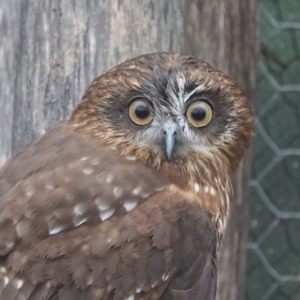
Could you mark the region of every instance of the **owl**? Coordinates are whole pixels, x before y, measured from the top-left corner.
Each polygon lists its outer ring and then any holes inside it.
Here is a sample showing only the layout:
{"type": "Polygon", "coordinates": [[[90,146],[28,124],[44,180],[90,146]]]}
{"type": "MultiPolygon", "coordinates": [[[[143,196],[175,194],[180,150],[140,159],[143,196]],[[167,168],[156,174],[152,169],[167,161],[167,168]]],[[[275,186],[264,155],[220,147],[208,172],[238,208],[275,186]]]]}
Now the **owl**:
{"type": "Polygon", "coordinates": [[[175,53],[155,53],[141,56],[120,64],[95,80],[88,89],[69,120],[44,135],[23,149],[6,163],[0,171],[0,300],[98,300],[103,299],[124,300],[215,299],[217,275],[216,256],[226,225],[229,209],[230,179],[250,141],[253,129],[253,119],[249,103],[238,85],[208,64],[192,56],[175,53]]]}

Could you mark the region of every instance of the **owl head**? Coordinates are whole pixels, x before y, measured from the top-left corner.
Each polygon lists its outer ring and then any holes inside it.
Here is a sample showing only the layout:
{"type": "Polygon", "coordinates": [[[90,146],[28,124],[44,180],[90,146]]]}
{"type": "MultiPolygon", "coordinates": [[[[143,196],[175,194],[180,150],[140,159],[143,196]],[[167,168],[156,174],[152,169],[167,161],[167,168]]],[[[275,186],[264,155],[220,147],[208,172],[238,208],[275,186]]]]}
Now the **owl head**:
{"type": "Polygon", "coordinates": [[[156,53],[141,56],[123,63],[96,79],[86,93],[70,120],[78,130],[88,127],[88,132],[100,142],[109,144],[127,157],[134,157],[144,162],[149,166],[157,169],[174,167],[174,173],[178,171],[186,177],[191,173],[200,177],[215,177],[217,173],[226,176],[235,170],[245,150],[249,144],[253,129],[253,120],[250,106],[245,96],[237,84],[208,64],[192,56],[175,53],[156,53]]]}

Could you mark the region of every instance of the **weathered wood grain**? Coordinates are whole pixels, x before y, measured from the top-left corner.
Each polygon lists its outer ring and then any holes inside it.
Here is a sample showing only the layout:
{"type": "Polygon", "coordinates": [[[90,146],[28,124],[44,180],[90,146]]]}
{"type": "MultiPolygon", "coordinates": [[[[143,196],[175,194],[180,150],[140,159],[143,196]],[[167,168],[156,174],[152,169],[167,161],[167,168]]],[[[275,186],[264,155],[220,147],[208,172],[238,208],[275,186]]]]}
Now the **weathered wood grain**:
{"type": "Polygon", "coordinates": [[[0,103],[0,142],[1,163],[5,161],[10,155],[43,133],[67,118],[92,80],[106,70],[125,60],[141,54],[160,51],[183,51],[183,5],[181,0],[169,1],[125,0],[88,0],[43,0],[39,1],[31,0],[17,1],[1,1],[0,8],[2,23],[8,23],[0,28],[0,36],[4,35],[4,39],[0,46],[0,53],[4,58],[0,63],[1,76],[0,103]]]}
{"type": "Polygon", "coordinates": [[[1,1],[0,8],[0,166],[12,155],[12,141],[13,119],[14,98],[15,88],[16,62],[15,51],[17,46],[20,28],[20,22],[19,18],[20,12],[20,6],[17,0],[13,0],[9,1],[6,1],[5,5],[1,1]]]}

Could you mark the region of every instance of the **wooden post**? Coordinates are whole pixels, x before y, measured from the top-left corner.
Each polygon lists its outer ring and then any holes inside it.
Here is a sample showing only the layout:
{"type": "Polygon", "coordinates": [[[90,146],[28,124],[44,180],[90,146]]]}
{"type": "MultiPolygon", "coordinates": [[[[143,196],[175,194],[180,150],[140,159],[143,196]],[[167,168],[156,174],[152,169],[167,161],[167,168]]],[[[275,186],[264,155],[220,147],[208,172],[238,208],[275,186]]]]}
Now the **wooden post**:
{"type": "Polygon", "coordinates": [[[183,36],[184,2],[180,0],[169,1],[165,0],[156,1],[142,0],[105,0],[101,1],[77,0],[26,0],[22,1],[12,0],[1,3],[0,8],[0,35],[2,40],[0,47],[0,165],[9,157],[38,136],[67,118],[93,79],[108,69],[125,60],[142,54],[160,51],[174,51],[181,52],[183,48],[183,36]]]}
{"type": "MultiPolygon", "coordinates": [[[[207,61],[215,67],[237,81],[253,104],[255,95],[258,48],[259,15],[258,0],[187,0],[185,26],[186,47],[185,51],[193,54],[207,61]]],[[[233,179],[234,195],[231,200],[231,214],[225,238],[218,261],[218,300],[240,300],[245,299],[246,246],[248,231],[248,182],[250,170],[250,154],[248,153],[243,160],[233,179]]]]}

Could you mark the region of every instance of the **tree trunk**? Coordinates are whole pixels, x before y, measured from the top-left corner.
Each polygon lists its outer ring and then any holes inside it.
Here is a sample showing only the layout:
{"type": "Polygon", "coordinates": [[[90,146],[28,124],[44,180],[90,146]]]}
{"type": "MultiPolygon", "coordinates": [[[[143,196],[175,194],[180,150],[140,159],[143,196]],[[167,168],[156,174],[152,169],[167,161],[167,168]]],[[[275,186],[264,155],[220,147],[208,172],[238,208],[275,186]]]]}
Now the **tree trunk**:
{"type": "MultiPolygon", "coordinates": [[[[258,40],[259,24],[258,19],[259,13],[258,0],[186,0],[185,37],[187,46],[185,51],[191,53],[208,62],[218,69],[237,81],[252,103],[255,96],[257,62],[258,54],[258,40]]],[[[226,234],[218,260],[218,300],[240,300],[245,298],[246,249],[248,230],[248,182],[250,171],[251,155],[247,153],[233,178],[234,195],[231,200],[231,212],[226,234]]]]}
{"type": "MultiPolygon", "coordinates": [[[[125,60],[142,54],[160,51],[172,51],[192,53],[206,60],[238,81],[252,100],[254,94],[257,45],[257,0],[204,0],[200,1],[184,0],[104,0],[100,1],[94,0],[21,0],[2,1],[0,8],[0,152],[0,165],[21,148],[68,117],[93,79],[108,69],[125,60]]],[[[232,215],[219,264],[219,290],[220,300],[243,299],[243,294],[245,263],[245,245],[247,233],[245,218],[247,211],[247,182],[249,167],[249,156],[238,171],[235,181],[236,198],[233,198],[232,215]]]]}

